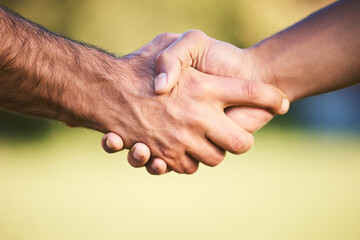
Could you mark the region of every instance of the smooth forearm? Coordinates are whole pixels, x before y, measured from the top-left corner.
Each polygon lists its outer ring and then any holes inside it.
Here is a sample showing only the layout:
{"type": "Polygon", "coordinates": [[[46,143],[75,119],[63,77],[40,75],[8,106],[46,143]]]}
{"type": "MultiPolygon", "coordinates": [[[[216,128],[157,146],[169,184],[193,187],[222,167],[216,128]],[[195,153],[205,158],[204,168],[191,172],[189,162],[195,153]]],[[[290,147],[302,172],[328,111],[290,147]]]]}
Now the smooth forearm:
{"type": "Polygon", "coordinates": [[[287,29],[266,39],[248,50],[255,58],[255,62],[259,68],[265,67],[267,72],[263,79],[277,85],[282,90],[286,93],[291,100],[296,100],[309,96],[346,87],[360,82],[360,19],[358,15],[360,11],[360,1],[339,1],[311,15],[302,21],[287,29]]]}
{"type": "Polygon", "coordinates": [[[106,84],[101,87],[101,83],[120,77],[123,72],[120,65],[120,60],[89,46],[71,41],[63,37],[51,33],[0,8],[0,107],[17,112],[58,120],[74,125],[80,125],[104,131],[100,126],[98,116],[100,110],[96,108],[100,100],[95,97],[106,84]]]}

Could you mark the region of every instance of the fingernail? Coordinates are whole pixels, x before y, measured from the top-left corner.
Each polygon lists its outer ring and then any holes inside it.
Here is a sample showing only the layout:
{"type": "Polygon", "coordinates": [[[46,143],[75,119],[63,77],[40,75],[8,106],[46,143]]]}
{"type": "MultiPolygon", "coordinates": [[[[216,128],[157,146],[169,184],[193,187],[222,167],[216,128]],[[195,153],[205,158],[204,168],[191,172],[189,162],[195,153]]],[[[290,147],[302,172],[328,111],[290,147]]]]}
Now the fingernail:
{"type": "Polygon", "coordinates": [[[289,101],[287,98],[284,98],[282,102],[281,109],[281,113],[284,114],[287,112],[288,112],[290,106],[290,102],[289,101]]]}
{"type": "Polygon", "coordinates": [[[151,169],[156,172],[160,170],[160,166],[157,164],[153,164],[155,163],[151,164],[151,169]]]}
{"type": "Polygon", "coordinates": [[[142,158],[141,155],[138,154],[136,150],[136,146],[134,149],[133,156],[135,160],[140,161],[141,161],[142,158]]]}
{"type": "Polygon", "coordinates": [[[159,75],[155,77],[155,88],[158,89],[164,89],[166,86],[168,81],[167,76],[167,74],[166,73],[163,73],[159,74],[159,75]]]}
{"type": "Polygon", "coordinates": [[[105,144],[107,149],[112,152],[115,151],[114,147],[112,146],[111,145],[109,140],[107,138],[105,144]]]}
{"type": "Polygon", "coordinates": [[[108,148],[112,148],[110,147],[110,143],[107,137],[106,141],[106,145],[108,148]]]}

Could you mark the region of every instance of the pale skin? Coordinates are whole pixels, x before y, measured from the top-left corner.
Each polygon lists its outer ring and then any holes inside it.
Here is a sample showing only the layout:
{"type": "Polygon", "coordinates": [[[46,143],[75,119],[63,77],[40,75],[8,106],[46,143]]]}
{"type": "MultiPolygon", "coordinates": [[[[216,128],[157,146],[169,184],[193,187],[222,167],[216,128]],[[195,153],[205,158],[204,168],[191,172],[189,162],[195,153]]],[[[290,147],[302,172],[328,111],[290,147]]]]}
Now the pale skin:
{"type": "MultiPolygon", "coordinates": [[[[153,157],[158,159],[170,169],[180,173],[195,173],[200,162],[213,167],[223,160],[225,151],[239,154],[248,150],[253,145],[253,135],[243,126],[230,113],[223,111],[231,106],[243,106],[247,109],[260,109],[270,116],[274,114],[284,114],[288,109],[289,101],[284,93],[272,85],[243,78],[233,78],[226,76],[216,76],[188,67],[183,69],[179,75],[179,82],[168,92],[158,96],[154,91],[155,64],[157,55],[180,37],[173,34],[162,34],[145,46],[134,53],[119,58],[94,47],[79,43],[51,33],[5,9],[0,7],[0,108],[40,117],[61,121],[70,126],[80,126],[106,133],[113,132],[112,136],[121,136],[121,146],[129,149],[139,142],[146,144],[153,157]]],[[[104,143],[118,145],[120,140],[109,137],[104,143]]]]}
{"type": "MultiPolygon", "coordinates": [[[[288,96],[290,101],[295,101],[310,96],[343,88],[359,83],[360,79],[360,1],[352,0],[342,0],[334,3],[325,8],[318,11],[303,20],[247,49],[239,49],[230,45],[210,38],[198,31],[190,31],[184,34],[173,44],[159,54],[157,60],[157,79],[155,90],[158,94],[163,94],[169,91],[181,81],[178,77],[182,70],[189,66],[193,67],[205,73],[233,78],[243,78],[270,84],[279,88],[288,96]]],[[[131,165],[135,167],[145,166],[151,174],[164,174],[172,169],[161,159],[153,157],[150,162],[151,153],[145,144],[137,143],[130,152],[128,158],[131,165]]],[[[233,107],[226,110],[227,114],[239,124],[252,133],[272,118],[266,118],[267,112],[253,109],[249,112],[243,108],[233,107]],[[248,124],[249,115],[258,119],[258,125],[248,124]]],[[[105,148],[117,151],[122,149],[122,139],[118,135],[110,133],[104,136],[103,141],[105,148]]]]}

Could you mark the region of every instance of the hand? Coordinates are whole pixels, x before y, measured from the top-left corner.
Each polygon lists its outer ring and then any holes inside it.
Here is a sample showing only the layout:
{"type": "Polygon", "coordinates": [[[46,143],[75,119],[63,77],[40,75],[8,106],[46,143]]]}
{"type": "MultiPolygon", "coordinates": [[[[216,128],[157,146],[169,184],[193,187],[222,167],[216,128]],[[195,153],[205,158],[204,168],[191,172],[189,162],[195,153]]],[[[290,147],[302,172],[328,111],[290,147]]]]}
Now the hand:
{"type": "MultiPolygon", "coordinates": [[[[164,93],[172,88],[175,84],[181,70],[189,66],[195,67],[204,72],[221,76],[240,77],[243,73],[245,67],[249,65],[244,56],[243,51],[229,44],[217,41],[209,38],[199,31],[191,31],[185,34],[157,57],[157,73],[163,76],[157,78],[156,87],[157,93],[164,93]],[[168,77],[163,82],[164,72],[168,77]]],[[[272,113],[263,109],[259,109],[246,107],[227,108],[225,112],[249,133],[253,132],[265,124],[273,117],[272,113]]],[[[128,157],[130,164],[135,167],[143,166],[147,161],[150,156],[150,152],[145,146],[138,143],[132,149],[128,157]]],[[[104,149],[108,151],[117,151],[122,149],[121,144],[111,144],[117,142],[121,142],[121,138],[113,134],[105,135],[103,139],[108,141],[106,145],[104,140],[103,143],[104,149]]],[[[169,170],[161,159],[155,158],[147,164],[147,168],[150,173],[159,174],[169,170]]],[[[276,113],[285,113],[288,108],[288,101],[286,101],[281,111],[281,102],[278,106],[276,113]]],[[[228,92],[229,95],[237,93],[228,92]]],[[[233,89],[239,89],[233,86],[233,89]]],[[[268,106],[261,106],[266,108],[268,106]]]]}

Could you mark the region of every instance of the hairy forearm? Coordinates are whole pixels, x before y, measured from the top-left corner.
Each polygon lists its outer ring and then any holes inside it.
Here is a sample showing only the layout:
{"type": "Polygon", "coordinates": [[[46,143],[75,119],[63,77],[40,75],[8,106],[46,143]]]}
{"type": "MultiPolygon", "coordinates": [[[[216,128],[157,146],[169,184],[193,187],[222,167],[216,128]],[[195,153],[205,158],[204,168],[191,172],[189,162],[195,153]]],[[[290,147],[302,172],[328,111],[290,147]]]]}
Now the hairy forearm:
{"type": "Polygon", "coordinates": [[[93,128],[97,130],[106,131],[100,127],[98,116],[100,111],[97,107],[100,100],[95,97],[101,88],[106,88],[106,84],[101,84],[121,77],[122,67],[119,60],[110,55],[91,47],[67,39],[51,33],[40,27],[11,13],[0,7],[0,107],[13,111],[58,120],[74,125],[80,125],[93,128]]]}
{"type": "Polygon", "coordinates": [[[266,39],[249,49],[259,66],[257,67],[267,66],[269,71],[263,80],[271,79],[272,83],[276,84],[280,89],[284,91],[291,100],[296,100],[309,96],[346,87],[359,82],[360,78],[360,2],[355,0],[339,1],[311,15],[302,21],[287,29],[266,39]]]}

